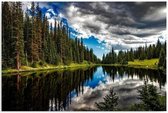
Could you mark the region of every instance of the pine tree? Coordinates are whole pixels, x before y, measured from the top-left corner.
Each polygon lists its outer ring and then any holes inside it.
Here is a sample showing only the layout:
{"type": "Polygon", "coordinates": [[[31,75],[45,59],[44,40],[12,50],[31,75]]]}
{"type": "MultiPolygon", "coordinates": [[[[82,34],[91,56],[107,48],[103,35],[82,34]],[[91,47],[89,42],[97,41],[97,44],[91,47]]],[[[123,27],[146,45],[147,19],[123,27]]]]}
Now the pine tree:
{"type": "Polygon", "coordinates": [[[75,53],[74,54],[75,54],[76,58],[75,57],[76,61],[78,63],[80,62],[80,58],[79,58],[79,43],[78,43],[78,40],[77,37],[75,38],[75,50],[74,49],[75,53]],[[76,53],[76,54],[75,53],[76,53]]]}
{"type": "Polygon", "coordinates": [[[103,54],[102,61],[102,63],[105,63],[105,54],[103,54]]]}
{"type": "Polygon", "coordinates": [[[59,55],[61,59],[60,58],[61,61],[59,62],[63,63],[62,54],[63,49],[62,44],[62,34],[59,22],[58,24],[57,33],[57,49],[58,55],[59,55]]]}
{"type": "Polygon", "coordinates": [[[30,49],[31,45],[31,28],[32,24],[28,15],[28,10],[25,15],[24,24],[24,46],[25,44],[24,51],[25,55],[26,65],[29,65],[29,62],[27,62],[31,60],[30,52],[31,54],[31,47],[30,49]]]}
{"type": "Polygon", "coordinates": [[[159,93],[157,93],[157,88],[155,86],[151,85],[147,85],[146,81],[145,84],[142,88],[143,89],[138,90],[139,94],[139,99],[142,100],[142,105],[143,103],[144,110],[149,111],[160,111],[165,110],[165,107],[162,105],[161,104],[159,100],[159,93]]]}
{"type": "Polygon", "coordinates": [[[48,23],[47,18],[46,16],[45,30],[44,44],[44,58],[47,63],[51,62],[50,61],[49,57],[50,59],[50,47],[49,49],[50,42],[49,29],[49,21],[48,23]]]}
{"type": "Polygon", "coordinates": [[[38,47],[36,48],[38,49],[37,52],[38,56],[38,60],[42,60],[42,14],[41,10],[39,6],[39,3],[37,3],[36,10],[36,15],[37,13],[36,20],[36,39],[37,43],[36,41],[38,47]]]}
{"type": "Polygon", "coordinates": [[[84,52],[83,39],[81,37],[80,50],[80,62],[83,62],[84,58],[84,52]]]}
{"type": "Polygon", "coordinates": [[[31,61],[32,63],[38,61],[39,59],[39,55],[38,52],[39,54],[38,43],[38,38],[36,32],[37,34],[36,29],[36,20],[35,15],[36,17],[35,12],[35,4],[33,1],[31,4],[31,13],[32,17],[31,22],[32,22],[31,33],[31,48],[30,46],[31,50],[31,61]]]}
{"type": "Polygon", "coordinates": [[[166,56],[165,51],[162,47],[160,54],[159,59],[158,67],[162,67],[162,68],[166,69],[166,56]]]}
{"type": "Polygon", "coordinates": [[[130,61],[134,61],[134,57],[133,50],[131,47],[130,51],[130,55],[129,53],[130,58],[129,59],[130,61]]]}
{"type": "Polygon", "coordinates": [[[42,21],[43,19],[42,24],[42,46],[41,44],[42,50],[42,60],[45,61],[45,52],[46,44],[45,46],[46,42],[46,32],[47,28],[46,30],[47,22],[47,20],[44,14],[42,21]]]}
{"type": "Polygon", "coordinates": [[[155,53],[156,56],[154,57],[159,58],[161,47],[161,41],[160,43],[159,38],[156,45],[156,52],[155,50],[156,54],[155,53]]]}
{"type": "Polygon", "coordinates": [[[23,15],[22,6],[21,2],[17,2],[18,12],[18,20],[19,18],[18,23],[18,36],[19,34],[18,41],[18,48],[19,54],[20,66],[23,65],[27,64],[25,62],[24,45],[24,36],[23,38],[24,34],[23,35],[24,31],[24,28],[23,30],[24,24],[23,23],[24,19],[23,21],[23,15]]]}
{"type": "Polygon", "coordinates": [[[11,9],[8,2],[2,2],[2,68],[7,68],[7,67],[12,65],[14,63],[11,61],[14,61],[10,58],[12,58],[11,55],[11,53],[13,49],[11,45],[12,43],[12,15],[13,17],[11,10],[11,9]]]}
{"type": "Polygon", "coordinates": [[[15,61],[13,63],[16,68],[17,69],[19,70],[21,65],[26,63],[23,62],[25,61],[24,50],[23,32],[23,13],[21,7],[21,2],[13,2],[11,3],[12,7],[11,5],[12,11],[12,17],[15,18],[12,22],[12,27],[11,40],[12,42],[10,46],[11,46],[11,52],[10,50],[11,58],[12,59],[15,61]]]}
{"type": "Polygon", "coordinates": [[[110,89],[110,90],[109,94],[104,97],[104,102],[102,102],[96,103],[97,108],[102,111],[113,111],[117,110],[116,106],[118,105],[118,95],[117,97],[116,93],[114,93],[113,89],[110,89]]]}

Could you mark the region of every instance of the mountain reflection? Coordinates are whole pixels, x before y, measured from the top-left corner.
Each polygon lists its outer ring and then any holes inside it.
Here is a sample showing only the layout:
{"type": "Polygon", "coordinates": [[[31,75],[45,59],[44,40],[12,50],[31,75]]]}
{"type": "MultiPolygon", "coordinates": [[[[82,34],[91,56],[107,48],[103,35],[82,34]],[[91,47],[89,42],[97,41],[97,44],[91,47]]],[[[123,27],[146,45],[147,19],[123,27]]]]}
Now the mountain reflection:
{"type": "MultiPolygon", "coordinates": [[[[129,89],[129,85],[136,88],[136,80],[131,81],[131,79],[137,78],[137,80],[141,80],[142,82],[138,82],[143,84],[144,79],[145,80],[156,83],[158,83],[160,88],[165,85],[166,81],[166,76],[159,71],[151,70],[146,70],[130,68],[122,67],[118,68],[114,67],[95,67],[87,69],[80,69],[73,71],[68,71],[68,70],[61,72],[56,71],[54,72],[44,72],[16,74],[11,76],[2,76],[2,110],[5,111],[51,111],[74,110],[83,110],[75,108],[81,104],[77,105],[80,99],[85,96],[81,102],[82,106],[86,106],[86,110],[90,110],[88,106],[93,104],[97,97],[102,97],[108,92],[106,91],[103,92],[103,88],[107,88],[111,87],[111,83],[113,83],[120,79],[124,79],[123,84],[117,84],[116,91],[121,93],[122,96],[122,92],[132,93],[133,95],[133,90],[129,89]],[[83,101],[88,104],[82,104],[83,101]],[[109,83],[109,87],[107,87],[108,85],[109,83]]],[[[122,101],[130,101],[129,97],[122,99],[122,101]]]]}

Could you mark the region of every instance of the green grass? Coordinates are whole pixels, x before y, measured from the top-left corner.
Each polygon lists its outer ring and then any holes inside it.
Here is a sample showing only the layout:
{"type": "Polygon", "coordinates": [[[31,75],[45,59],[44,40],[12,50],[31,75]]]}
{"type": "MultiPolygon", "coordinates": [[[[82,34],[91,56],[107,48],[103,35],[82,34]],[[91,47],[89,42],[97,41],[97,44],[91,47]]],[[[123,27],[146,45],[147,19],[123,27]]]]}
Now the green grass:
{"type": "Polygon", "coordinates": [[[144,60],[138,60],[130,61],[128,62],[128,66],[131,66],[145,68],[153,68],[153,69],[157,68],[159,60],[160,59],[149,59],[151,60],[146,59],[144,60]]]}
{"type": "Polygon", "coordinates": [[[57,65],[47,64],[45,63],[41,65],[38,61],[38,64],[35,64],[34,63],[35,67],[27,66],[21,66],[20,70],[12,69],[10,69],[2,70],[2,73],[10,73],[23,72],[34,71],[49,70],[73,70],[77,69],[82,68],[93,66],[99,65],[102,66],[121,66],[132,67],[136,68],[151,69],[158,69],[157,66],[159,59],[153,59],[147,60],[148,59],[144,60],[139,60],[129,61],[127,65],[117,64],[96,64],[90,63],[86,61],[83,61],[83,62],[79,64],[75,63],[72,63],[68,65],[57,65]]]}
{"type": "Polygon", "coordinates": [[[114,66],[118,67],[122,66],[129,67],[137,68],[148,69],[158,69],[158,64],[159,60],[157,57],[156,59],[152,59],[148,60],[148,59],[143,60],[139,60],[129,61],[128,64],[100,64],[103,66],[114,66]]]}
{"type": "Polygon", "coordinates": [[[72,63],[68,65],[59,65],[45,64],[46,65],[32,64],[36,66],[35,67],[25,66],[21,66],[20,70],[12,69],[8,69],[2,70],[2,73],[13,73],[24,72],[35,71],[50,70],[59,70],[57,71],[66,70],[75,70],[80,68],[84,68],[87,67],[85,68],[93,66],[97,65],[95,64],[86,62],[88,61],[83,61],[83,62],[79,64],[75,63],[72,63]]]}

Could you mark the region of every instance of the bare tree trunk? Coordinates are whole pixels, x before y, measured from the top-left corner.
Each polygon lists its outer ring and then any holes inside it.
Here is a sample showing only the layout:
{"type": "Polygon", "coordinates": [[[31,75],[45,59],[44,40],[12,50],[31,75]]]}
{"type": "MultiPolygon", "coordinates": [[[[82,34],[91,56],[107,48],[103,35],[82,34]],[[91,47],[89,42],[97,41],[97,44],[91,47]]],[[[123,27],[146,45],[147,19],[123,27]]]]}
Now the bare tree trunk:
{"type": "Polygon", "coordinates": [[[18,71],[20,68],[19,57],[19,53],[17,49],[16,63],[16,67],[18,71]]]}

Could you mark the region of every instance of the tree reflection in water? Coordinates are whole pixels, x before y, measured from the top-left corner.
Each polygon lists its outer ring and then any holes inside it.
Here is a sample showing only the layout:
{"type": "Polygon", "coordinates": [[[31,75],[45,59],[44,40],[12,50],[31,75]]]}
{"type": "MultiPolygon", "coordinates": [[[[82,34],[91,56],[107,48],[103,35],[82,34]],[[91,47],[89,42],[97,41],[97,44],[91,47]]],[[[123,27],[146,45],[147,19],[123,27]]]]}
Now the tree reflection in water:
{"type": "Polygon", "coordinates": [[[161,86],[164,86],[166,82],[166,75],[162,73],[162,72],[158,70],[142,69],[127,67],[112,67],[114,68],[107,66],[103,66],[104,73],[105,71],[113,80],[114,81],[116,76],[119,75],[121,79],[122,78],[123,78],[124,75],[127,75],[129,79],[131,77],[133,80],[134,76],[136,76],[141,80],[148,81],[150,80],[151,82],[155,82],[157,83],[158,82],[161,90],[161,86]]]}
{"type": "MultiPolygon", "coordinates": [[[[47,110],[51,111],[55,111],[66,110],[69,106],[71,104],[71,100],[74,95],[78,96],[79,92],[83,94],[84,90],[84,84],[87,84],[88,81],[92,81],[94,79],[93,76],[97,69],[97,67],[87,69],[81,69],[73,71],[68,71],[68,70],[60,72],[57,71],[53,72],[36,72],[29,74],[30,73],[15,74],[11,76],[3,76],[2,79],[2,110],[5,111],[47,111],[47,110]]],[[[166,81],[165,76],[161,72],[152,70],[146,70],[130,68],[122,67],[102,67],[103,69],[103,73],[109,75],[115,82],[115,77],[118,76],[122,79],[122,77],[126,75],[133,78],[135,74],[139,79],[144,80],[149,79],[150,81],[154,81],[160,83],[160,87],[165,85],[166,81]]]]}

